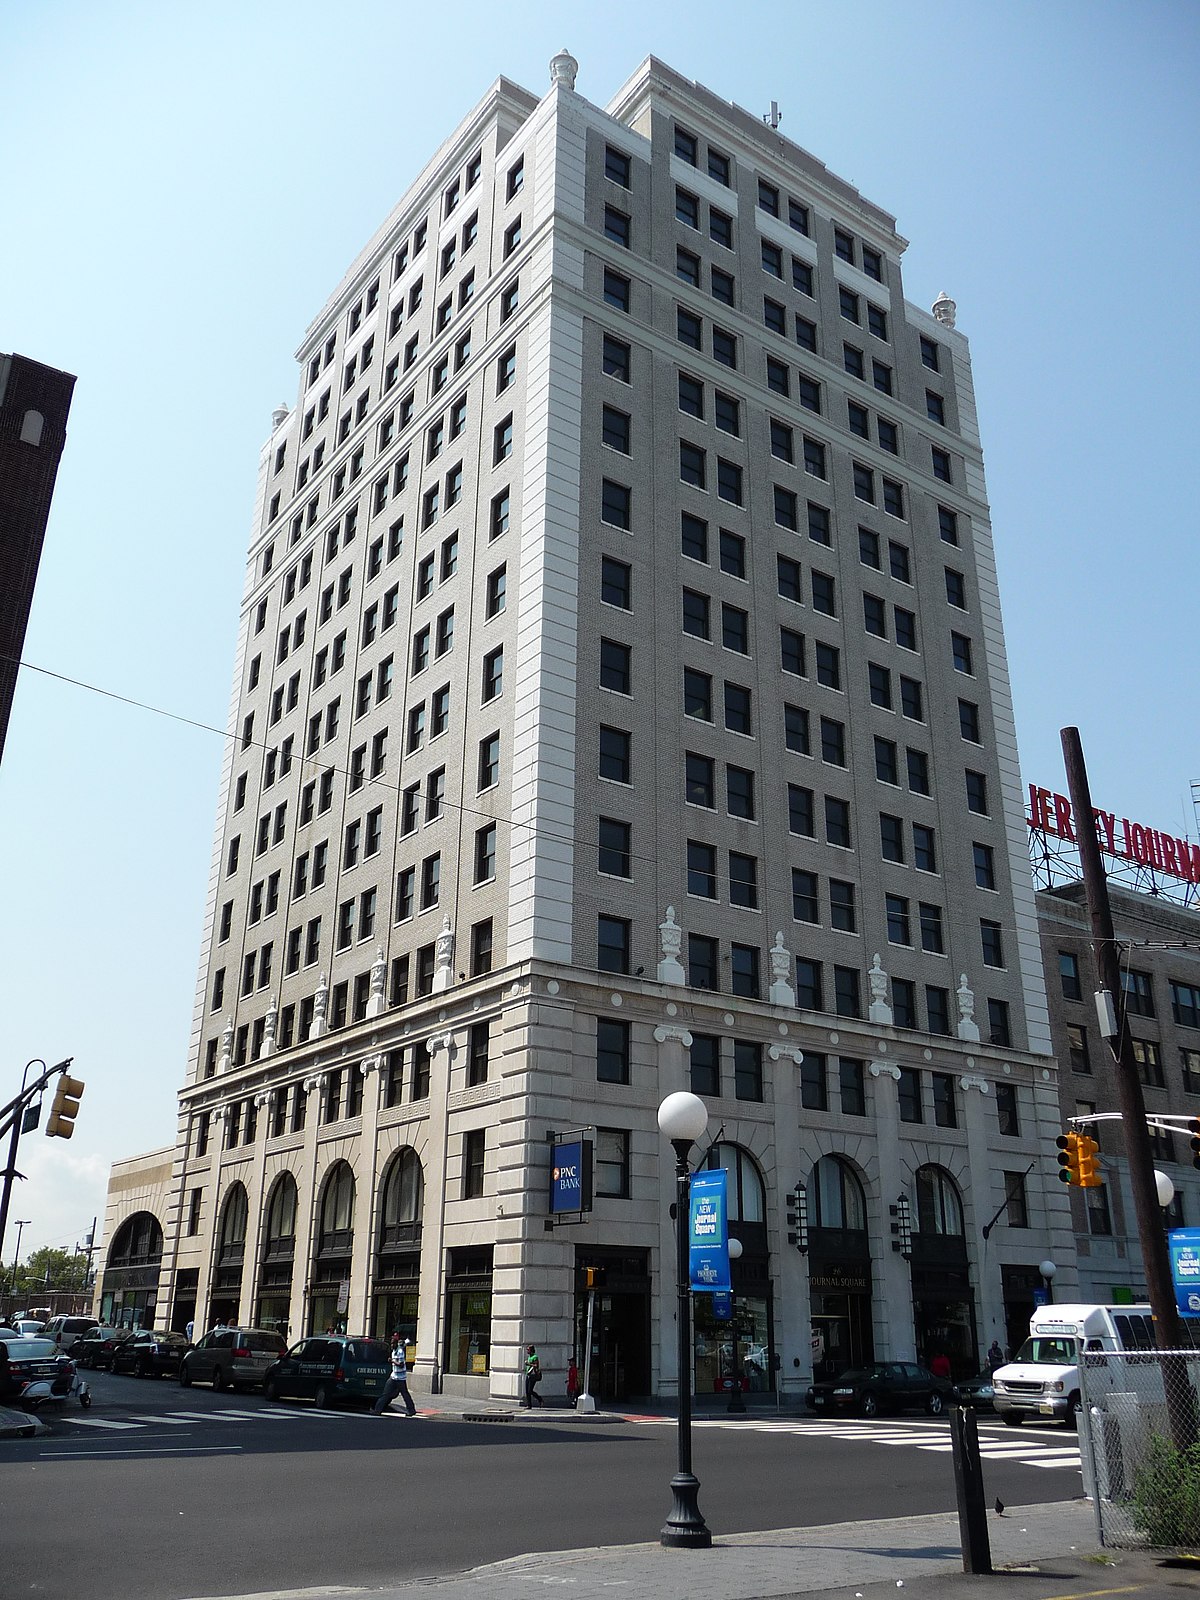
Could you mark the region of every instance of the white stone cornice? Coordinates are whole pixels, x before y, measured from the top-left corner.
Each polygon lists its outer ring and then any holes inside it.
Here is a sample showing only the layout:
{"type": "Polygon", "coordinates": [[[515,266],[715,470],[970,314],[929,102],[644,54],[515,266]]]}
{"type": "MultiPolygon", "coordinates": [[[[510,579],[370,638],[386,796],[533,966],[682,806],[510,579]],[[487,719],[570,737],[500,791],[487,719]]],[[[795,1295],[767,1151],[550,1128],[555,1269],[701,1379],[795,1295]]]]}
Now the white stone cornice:
{"type": "Polygon", "coordinates": [[[902,1070],[894,1064],[882,1061],[872,1061],[869,1066],[869,1072],[874,1078],[879,1078],[885,1075],[891,1077],[894,1081],[899,1082],[902,1070]]]}
{"type": "Polygon", "coordinates": [[[364,1080],[373,1073],[381,1069],[383,1061],[383,1054],[365,1056],[360,1063],[360,1070],[364,1080]]]}
{"type": "Polygon", "coordinates": [[[691,1033],[687,1027],[676,1024],[661,1024],[655,1028],[653,1036],[657,1043],[676,1042],[690,1049],[693,1041],[691,1033]]]}
{"type": "Polygon", "coordinates": [[[457,1041],[453,1032],[448,1031],[444,1034],[437,1034],[429,1036],[426,1042],[427,1048],[431,1057],[443,1048],[451,1055],[457,1050],[457,1041]]]}
{"type": "Polygon", "coordinates": [[[254,1105],[260,1111],[268,1107],[271,1101],[272,1095],[270,1091],[260,1091],[254,1095],[254,1105]]]}
{"type": "Polygon", "coordinates": [[[976,1089],[985,1096],[990,1093],[990,1086],[988,1080],[982,1076],[970,1074],[964,1074],[959,1078],[960,1086],[965,1090],[976,1089]]]}
{"type": "Polygon", "coordinates": [[[305,1077],[302,1081],[302,1088],[306,1093],[310,1093],[315,1089],[319,1089],[323,1082],[323,1076],[319,1073],[315,1073],[305,1077]]]}

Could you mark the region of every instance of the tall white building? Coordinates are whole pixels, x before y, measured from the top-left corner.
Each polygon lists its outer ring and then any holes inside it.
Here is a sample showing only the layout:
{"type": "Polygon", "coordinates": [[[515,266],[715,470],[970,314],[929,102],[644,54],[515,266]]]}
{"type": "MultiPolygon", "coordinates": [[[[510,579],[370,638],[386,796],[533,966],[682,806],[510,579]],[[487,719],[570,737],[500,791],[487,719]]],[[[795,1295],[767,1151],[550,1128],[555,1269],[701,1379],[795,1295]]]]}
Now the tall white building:
{"type": "MultiPolygon", "coordinates": [[[[673,1390],[672,1159],[655,1126],[662,1096],[689,1085],[710,1104],[710,1161],[729,1170],[741,1343],[752,1387],[800,1390],[817,1364],[945,1351],[966,1371],[989,1342],[1020,1334],[1047,1254],[1070,1289],[1070,1217],[1051,1152],[1058,1105],[968,346],[945,295],[928,315],[905,301],[895,220],[770,126],[649,58],[604,110],[581,98],[565,52],[541,100],[501,78],[428,162],[304,334],[296,407],[279,411],[261,458],[191,1048],[168,1196],[132,1168],[111,1201],[102,1309],[177,1324],[236,1318],[302,1335],[336,1324],[410,1336],[419,1383],[515,1395],[523,1343],[535,1341],[552,1376],[582,1347],[584,1268],[600,1267],[593,1390],[612,1397],[673,1390]],[[584,1129],[594,1157],[595,1206],[583,1220],[551,1227],[549,1133],[584,1129]]],[[[728,1326],[697,1296],[695,1384],[711,1392],[730,1363],[728,1326]]]]}

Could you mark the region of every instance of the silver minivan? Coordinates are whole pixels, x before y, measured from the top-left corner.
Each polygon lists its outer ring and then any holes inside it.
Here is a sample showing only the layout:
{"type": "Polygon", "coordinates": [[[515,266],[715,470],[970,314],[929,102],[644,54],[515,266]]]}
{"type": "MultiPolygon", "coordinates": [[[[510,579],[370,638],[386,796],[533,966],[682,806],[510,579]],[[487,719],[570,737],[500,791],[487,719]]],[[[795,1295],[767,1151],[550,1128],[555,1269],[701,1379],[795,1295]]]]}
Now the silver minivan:
{"type": "Polygon", "coordinates": [[[285,1353],[285,1340],[278,1333],[252,1328],[215,1328],[186,1352],[180,1365],[179,1378],[181,1386],[188,1387],[194,1382],[210,1382],[215,1392],[227,1387],[260,1386],[267,1369],[285,1353]]]}
{"type": "Polygon", "coordinates": [[[98,1326],[95,1317],[74,1315],[59,1315],[50,1320],[42,1331],[42,1336],[56,1341],[64,1354],[69,1354],[80,1337],[91,1328],[98,1326]]]}

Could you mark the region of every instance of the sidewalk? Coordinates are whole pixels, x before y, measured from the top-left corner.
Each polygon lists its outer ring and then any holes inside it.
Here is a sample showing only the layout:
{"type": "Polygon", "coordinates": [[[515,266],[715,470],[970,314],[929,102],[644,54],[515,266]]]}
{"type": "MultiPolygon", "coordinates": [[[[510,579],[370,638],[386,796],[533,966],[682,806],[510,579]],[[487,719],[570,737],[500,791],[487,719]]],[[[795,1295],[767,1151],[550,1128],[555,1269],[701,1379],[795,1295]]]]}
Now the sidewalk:
{"type": "Polygon", "coordinates": [[[48,1432],[46,1425],[33,1416],[23,1411],[0,1407],[0,1439],[33,1437],[48,1432]]]}
{"type": "MultiPolygon", "coordinates": [[[[1083,1500],[1005,1509],[1004,1517],[988,1517],[995,1577],[967,1577],[962,1571],[957,1518],[954,1513],[723,1536],[707,1551],[664,1550],[658,1543],[527,1555],[445,1577],[427,1577],[380,1588],[334,1587],[268,1592],[252,1600],[318,1600],[322,1597],[371,1597],[375,1600],[523,1600],[540,1589],[568,1588],[574,1600],[612,1600],[616,1589],[636,1600],[774,1600],[817,1594],[872,1600],[863,1593],[875,1584],[894,1590],[915,1586],[925,1600],[933,1587],[947,1600],[966,1593],[995,1600],[1039,1600],[1042,1596],[1139,1594],[1149,1599],[1200,1586],[1191,1574],[1161,1570],[1153,1557],[1114,1552],[1111,1565],[1097,1562],[1092,1508],[1083,1500]],[[1030,1568],[1046,1562],[1053,1568],[1040,1575],[1030,1568]]],[[[195,1596],[190,1600],[234,1600],[230,1597],[195,1596]]]]}

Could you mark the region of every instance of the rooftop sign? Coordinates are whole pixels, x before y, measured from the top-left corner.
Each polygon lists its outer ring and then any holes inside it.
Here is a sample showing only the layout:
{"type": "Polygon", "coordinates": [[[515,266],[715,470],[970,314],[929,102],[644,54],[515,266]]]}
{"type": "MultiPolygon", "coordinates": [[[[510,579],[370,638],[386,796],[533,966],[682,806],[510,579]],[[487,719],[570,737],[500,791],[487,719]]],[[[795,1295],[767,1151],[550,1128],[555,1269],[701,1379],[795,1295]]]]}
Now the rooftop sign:
{"type": "MultiPolygon", "coordinates": [[[[1094,827],[1101,850],[1110,856],[1164,873],[1191,885],[1200,885],[1200,846],[1098,808],[1093,808],[1094,827]]],[[[1029,812],[1027,820],[1031,830],[1077,844],[1072,804],[1066,797],[1031,784],[1029,788],[1029,812]]]]}

